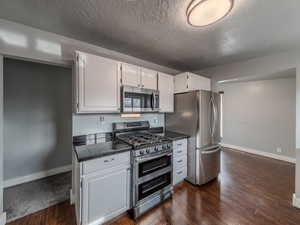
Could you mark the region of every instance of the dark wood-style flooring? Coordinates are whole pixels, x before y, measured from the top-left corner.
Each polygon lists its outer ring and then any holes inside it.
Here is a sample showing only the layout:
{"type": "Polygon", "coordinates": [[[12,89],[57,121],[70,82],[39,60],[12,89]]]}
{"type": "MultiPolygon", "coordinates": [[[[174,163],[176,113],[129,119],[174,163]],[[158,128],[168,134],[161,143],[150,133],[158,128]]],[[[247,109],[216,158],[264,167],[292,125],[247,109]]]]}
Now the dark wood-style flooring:
{"type": "MultiPolygon", "coordinates": [[[[172,199],[166,201],[146,214],[137,221],[131,220],[128,215],[124,215],[109,223],[113,225],[193,225],[300,225],[300,210],[292,207],[292,195],[294,191],[295,172],[295,166],[292,164],[239,152],[224,150],[222,154],[221,174],[218,179],[202,187],[197,187],[185,182],[176,187],[172,199]]],[[[69,205],[69,202],[64,202],[10,223],[7,225],[76,225],[75,218],[74,207],[69,205]]]]}

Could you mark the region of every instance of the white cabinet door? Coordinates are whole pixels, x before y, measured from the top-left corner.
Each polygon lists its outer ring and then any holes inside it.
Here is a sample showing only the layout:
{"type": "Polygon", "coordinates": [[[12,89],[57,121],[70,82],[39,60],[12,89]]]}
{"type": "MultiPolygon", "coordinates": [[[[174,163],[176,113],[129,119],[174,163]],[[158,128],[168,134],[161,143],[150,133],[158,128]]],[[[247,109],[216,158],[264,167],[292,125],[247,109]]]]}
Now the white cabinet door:
{"type": "Polygon", "coordinates": [[[116,170],[103,175],[99,174],[91,174],[83,178],[83,225],[94,224],[101,224],[121,214],[129,209],[130,197],[130,169],[123,169],[121,170],[116,170]]]}
{"type": "Polygon", "coordinates": [[[157,90],[157,72],[155,71],[143,68],[141,70],[141,86],[142,88],[153,89],[157,90]]]}
{"type": "Polygon", "coordinates": [[[176,75],[174,79],[175,79],[175,83],[174,90],[175,93],[180,93],[187,92],[188,90],[187,81],[188,77],[188,73],[181,73],[183,74],[176,75]]]}
{"type": "Polygon", "coordinates": [[[189,90],[206,90],[210,91],[211,89],[211,80],[208,78],[201,76],[195,74],[189,73],[188,84],[189,90]]]}
{"type": "Polygon", "coordinates": [[[119,67],[119,63],[117,61],[81,52],[76,52],[76,77],[77,102],[78,100],[77,109],[77,113],[86,113],[109,112],[120,112],[120,89],[120,80],[118,71],[119,67]]]}
{"type": "Polygon", "coordinates": [[[141,85],[141,71],[140,67],[137,66],[124,63],[122,63],[122,70],[121,68],[122,74],[122,85],[126,85],[136,87],[140,87],[141,85]]]}
{"type": "Polygon", "coordinates": [[[160,73],[159,72],[158,79],[158,89],[160,93],[160,98],[159,96],[160,104],[160,112],[174,112],[174,76],[166,74],[160,73]]]}

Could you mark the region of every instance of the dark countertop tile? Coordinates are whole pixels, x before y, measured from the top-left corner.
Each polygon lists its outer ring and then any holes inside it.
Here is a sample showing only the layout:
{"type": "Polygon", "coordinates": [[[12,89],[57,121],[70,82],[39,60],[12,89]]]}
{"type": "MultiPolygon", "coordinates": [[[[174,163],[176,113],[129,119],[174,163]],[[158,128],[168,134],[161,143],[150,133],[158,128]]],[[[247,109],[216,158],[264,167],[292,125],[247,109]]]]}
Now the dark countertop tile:
{"type": "Polygon", "coordinates": [[[76,154],[78,161],[81,162],[93,159],[102,157],[119,153],[129,151],[133,148],[129,145],[120,141],[111,141],[109,142],[105,142],[96,144],[86,145],[74,146],[73,148],[76,154]]]}

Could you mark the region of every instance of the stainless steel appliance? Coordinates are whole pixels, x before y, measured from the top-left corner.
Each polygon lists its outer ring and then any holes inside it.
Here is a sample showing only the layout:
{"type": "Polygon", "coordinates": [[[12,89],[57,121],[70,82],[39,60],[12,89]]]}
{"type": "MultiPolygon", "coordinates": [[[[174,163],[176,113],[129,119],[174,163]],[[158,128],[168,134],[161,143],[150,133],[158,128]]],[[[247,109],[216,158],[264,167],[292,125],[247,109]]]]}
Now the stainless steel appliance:
{"type": "Polygon", "coordinates": [[[172,143],[169,139],[147,132],[150,126],[148,121],[142,121],[140,122],[114,123],[113,126],[113,133],[116,138],[124,142],[133,146],[132,157],[133,168],[132,169],[132,206],[133,218],[137,218],[148,210],[171,196],[172,186],[172,143]]]}
{"type": "Polygon", "coordinates": [[[158,112],[159,110],[159,91],[150,89],[132,87],[130,86],[122,86],[121,91],[121,100],[122,98],[121,104],[122,112],[126,113],[135,112],[158,112]]]}
{"type": "Polygon", "coordinates": [[[220,94],[208,91],[201,90],[197,91],[193,91],[184,93],[175,94],[175,113],[166,115],[166,128],[175,132],[183,133],[189,135],[188,144],[188,175],[187,180],[192,183],[197,185],[201,185],[206,183],[217,177],[220,171],[220,152],[221,148],[219,144],[221,140],[220,133],[220,94]]]}

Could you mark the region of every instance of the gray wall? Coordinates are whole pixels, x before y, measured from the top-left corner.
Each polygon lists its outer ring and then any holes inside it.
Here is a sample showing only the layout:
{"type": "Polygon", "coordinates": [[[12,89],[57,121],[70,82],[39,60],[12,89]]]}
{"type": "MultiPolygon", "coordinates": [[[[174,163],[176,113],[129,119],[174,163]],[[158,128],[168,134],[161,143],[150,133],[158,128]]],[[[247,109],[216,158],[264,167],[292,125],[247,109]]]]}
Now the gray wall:
{"type": "Polygon", "coordinates": [[[119,114],[114,114],[92,115],[73,115],[73,136],[79,135],[92,134],[92,133],[111,132],[112,130],[112,122],[139,121],[145,120],[149,121],[151,126],[154,127],[164,126],[165,118],[164,114],[155,113],[151,113],[149,114],[142,114],[141,117],[135,118],[121,118],[119,114]],[[100,121],[100,115],[104,120],[100,121]]]}
{"type": "Polygon", "coordinates": [[[5,59],[4,62],[4,180],[28,175],[34,173],[71,164],[72,111],[71,113],[72,91],[72,84],[71,69],[11,59],[5,59]]]}
{"type": "Polygon", "coordinates": [[[0,55],[0,216],[1,216],[3,209],[3,169],[3,57],[4,56],[0,55]]]}
{"type": "Polygon", "coordinates": [[[224,91],[224,103],[223,107],[224,111],[224,137],[223,141],[224,143],[248,148],[295,158],[295,146],[296,142],[295,138],[296,122],[296,79],[294,74],[294,78],[258,81],[224,84],[218,86],[218,89],[224,91]],[[278,147],[282,148],[282,153],[278,153],[275,149],[278,147]]]}

